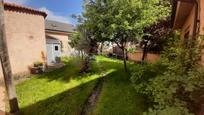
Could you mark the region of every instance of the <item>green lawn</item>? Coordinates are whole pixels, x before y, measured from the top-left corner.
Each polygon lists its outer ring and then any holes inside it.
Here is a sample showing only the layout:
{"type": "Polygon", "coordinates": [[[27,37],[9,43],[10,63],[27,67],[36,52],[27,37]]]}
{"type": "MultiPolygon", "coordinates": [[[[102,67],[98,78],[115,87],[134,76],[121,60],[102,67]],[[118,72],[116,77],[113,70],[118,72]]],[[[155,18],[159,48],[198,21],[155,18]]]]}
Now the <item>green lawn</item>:
{"type": "Polygon", "coordinates": [[[91,113],[94,115],[130,115],[141,114],[145,109],[145,102],[143,97],[136,94],[129,80],[129,75],[123,71],[123,66],[122,61],[114,60],[102,57],[97,57],[97,61],[93,63],[92,70],[89,74],[81,75],[78,74],[81,66],[79,59],[71,59],[67,60],[66,67],[43,75],[38,76],[34,76],[29,80],[17,85],[17,93],[20,105],[22,112],[26,115],[79,115],[86,100],[91,93],[99,78],[104,77],[105,81],[100,95],[95,107],[91,113]]]}
{"type": "MultiPolygon", "coordinates": [[[[102,65],[106,68],[113,69],[113,68],[117,68],[117,70],[110,74],[105,77],[105,80],[99,100],[93,112],[93,115],[140,115],[146,108],[145,103],[145,99],[141,96],[135,93],[135,91],[130,81],[129,74],[124,71],[123,65],[122,61],[118,61],[112,60],[106,58],[102,58],[101,57],[100,62],[104,64],[102,65]]],[[[129,66],[134,66],[131,64],[129,64],[129,66]]]]}

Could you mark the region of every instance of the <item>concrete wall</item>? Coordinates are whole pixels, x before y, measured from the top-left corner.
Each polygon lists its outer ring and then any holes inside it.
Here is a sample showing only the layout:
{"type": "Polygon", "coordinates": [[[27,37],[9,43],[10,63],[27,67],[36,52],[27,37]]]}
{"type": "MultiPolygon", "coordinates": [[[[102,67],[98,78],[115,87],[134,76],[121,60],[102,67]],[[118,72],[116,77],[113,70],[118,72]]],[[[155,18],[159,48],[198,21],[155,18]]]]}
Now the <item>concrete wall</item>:
{"type": "Polygon", "coordinates": [[[68,43],[70,42],[69,35],[67,34],[58,33],[50,32],[46,32],[46,35],[54,38],[60,41],[61,41],[62,45],[62,56],[70,56],[74,54],[75,53],[75,49],[72,48],[68,43]]]}
{"type": "Polygon", "coordinates": [[[6,32],[7,42],[10,60],[11,64],[12,72],[15,75],[20,75],[29,74],[29,66],[33,65],[34,62],[39,61],[43,61],[42,54],[46,54],[45,30],[45,28],[44,17],[39,15],[35,15],[27,13],[11,11],[5,11],[5,18],[6,32]]]}

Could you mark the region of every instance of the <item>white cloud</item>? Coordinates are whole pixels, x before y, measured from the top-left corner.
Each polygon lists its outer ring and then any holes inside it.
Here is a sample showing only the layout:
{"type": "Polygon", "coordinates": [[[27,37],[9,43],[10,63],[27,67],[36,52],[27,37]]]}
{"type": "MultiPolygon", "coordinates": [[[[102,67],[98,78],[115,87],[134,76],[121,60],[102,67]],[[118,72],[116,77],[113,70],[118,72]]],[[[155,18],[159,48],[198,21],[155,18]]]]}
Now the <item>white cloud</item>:
{"type": "Polygon", "coordinates": [[[5,2],[14,3],[24,5],[30,0],[5,0],[5,2]]]}
{"type": "Polygon", "coordinates": [[[46,12],[48,16],[47,17],[48,20],[52,20],[57,21],[68,23],[70,24],[69,18],[68,17],[64,17],[59,15],[56,15],[56,14],[45,7],[42,7],[38,9],[45,12],[46,12]]]}

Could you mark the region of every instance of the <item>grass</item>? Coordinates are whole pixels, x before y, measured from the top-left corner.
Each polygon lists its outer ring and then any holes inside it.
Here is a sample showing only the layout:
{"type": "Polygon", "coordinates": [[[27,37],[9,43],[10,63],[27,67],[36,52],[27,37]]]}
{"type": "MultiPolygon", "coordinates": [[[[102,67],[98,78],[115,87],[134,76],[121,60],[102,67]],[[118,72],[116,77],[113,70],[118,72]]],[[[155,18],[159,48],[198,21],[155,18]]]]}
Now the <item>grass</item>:
{"type": "MultiPolygon", "coordinates": [[[[97,104],[93,112],[93,115],[139,115],[143,113],[146,109],[145,103],[145,99],[141,96],[135,93],[135,91],[130,81],[129,74],[124,71],[123,65],[122,61],[116,60],[112,60],[105,58],[100,58],[100,62],[103,63],[104,68],[110,68],[108,69],[117,68],[117,71],[116,71],[105,77],[105,81],[103,86],[102,91],[97,104]]],[[[134,65],[129,63],[129,67],[134,65]]]]}
{"type": "Polygon", "coordinates": [[[52,72],[37,76],[33,76],[30,80],[24,82],[17,85],[17,94],[21,110],[25,115],[79,115],[81,111],[86,100],[91,93],[99,78],[105,77],[104,85],[103,85],[101,94],[92,113],[94,115],[130,115],[141,114],[145,109],[145,102],[143,97],[136,94],[129,80],[129,74],[124,72],[122,62],[118,60],[114,60],[102,57],[97,57],[97,61],[93,63],[92,67],[92,71],[88,74],[80,75],[78,73],[80,69],[80,63],[79,59],[70,59],[66,60],[66,67],[52,72]]]}

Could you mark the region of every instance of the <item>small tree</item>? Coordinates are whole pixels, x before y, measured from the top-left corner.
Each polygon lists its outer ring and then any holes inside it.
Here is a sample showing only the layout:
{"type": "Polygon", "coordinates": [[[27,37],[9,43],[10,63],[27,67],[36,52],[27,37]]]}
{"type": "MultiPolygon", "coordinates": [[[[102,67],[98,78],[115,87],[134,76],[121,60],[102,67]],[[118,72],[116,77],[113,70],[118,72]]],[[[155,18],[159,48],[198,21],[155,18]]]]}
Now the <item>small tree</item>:
{"type": "Polygon", "coordinates": [[[83,65],[81,69],[81,73],[86,72],[89,70],[89,64],[90,66],[89,62],[90,63],[89,61],[91,56],[93,56],[93,54],[96,54],[97,44],[96,40],[92,38],[92,37],[89,31],[85,28],[83,24],[77,26],[77,32],[72,35],[71,43],[70,41],[69,44],[74,48],[80,52],[81,52],[83,61],[83,65]],[[85,58],[83,58],[84,56],[84,52],[86,56],[85,58]]]}
{"type": "Polygon", "coordinates": [[[87,47],[87,43],[86,43],[85,39],[84,39],[81,37],[79,32],[74,32],[76,33],[73,33],[70,40],[71,40],[69,43],[71,47],[76,49],[79,53],[79,56],[83,57],[81,58],[84,59],[87,47]]]}

